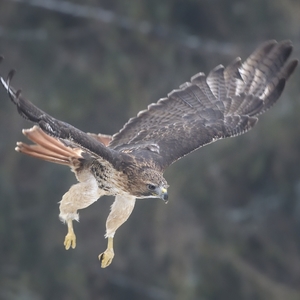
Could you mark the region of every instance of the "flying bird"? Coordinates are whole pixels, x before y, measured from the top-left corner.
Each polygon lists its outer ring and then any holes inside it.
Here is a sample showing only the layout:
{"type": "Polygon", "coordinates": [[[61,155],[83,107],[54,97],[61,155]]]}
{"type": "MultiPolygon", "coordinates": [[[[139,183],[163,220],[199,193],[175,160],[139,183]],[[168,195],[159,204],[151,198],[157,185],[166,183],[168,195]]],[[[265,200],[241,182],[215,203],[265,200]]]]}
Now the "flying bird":
{"type": "Polygon", "coordinates": [[[204,73],[199,73],[193,76],[190,81],[183,84],[156,103],[150,104],[147,109],[140,112],[128,121],[120,131],[113,135],[93,134],[86,133],[65,122],[56,119],[43,111],[24,98],[19,90],[15,90],[10,84],[15,71],[10,72],[6,80],[1,77],[1,82],[21,116],[37,124],[29,129],[23,129],[23,133],[33,144],[17,142],[16,151],[51,162],[69,166],[78,180],[63,196],[59,206],[61,220],[67,224],[68,231],[63,244],[67,250],[76,246],[76,238],[73,228],[73,221],[79,219],[78,210],[88,207],[103,195],[115,196],[106,224],[107,249],[98,256],[102,267],[107,267],[112,262],[114,255],[113,241],[116,230],[126,221],[132,212],[137,198],[160,198],[166,202],[168,201],[167,184],[163,174],[168,166],[193,151],[205,145],[224,138],[240,135],[251,129],[257,122],[258,115],[269,109],[279,98],[289,77],[297,67],[297,60],[289,60],[293,44],[289,41],[276,42],[272,40],[264,43],[243,62],[238,57],[226,67],[220,65],[213,69],[206,77],[204,73]]]}

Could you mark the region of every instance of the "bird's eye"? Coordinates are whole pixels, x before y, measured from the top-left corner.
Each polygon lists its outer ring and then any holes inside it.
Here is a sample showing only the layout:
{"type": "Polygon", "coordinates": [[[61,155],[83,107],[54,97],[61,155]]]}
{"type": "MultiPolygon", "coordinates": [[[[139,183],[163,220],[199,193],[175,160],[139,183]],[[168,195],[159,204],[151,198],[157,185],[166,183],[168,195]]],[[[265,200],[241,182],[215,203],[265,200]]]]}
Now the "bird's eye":
{"type": "Polygon", "coordinates": [[[156,186],[151,184],[149,184],[147,185],[148,189],[152,191],[156,189],[156,186]]]}

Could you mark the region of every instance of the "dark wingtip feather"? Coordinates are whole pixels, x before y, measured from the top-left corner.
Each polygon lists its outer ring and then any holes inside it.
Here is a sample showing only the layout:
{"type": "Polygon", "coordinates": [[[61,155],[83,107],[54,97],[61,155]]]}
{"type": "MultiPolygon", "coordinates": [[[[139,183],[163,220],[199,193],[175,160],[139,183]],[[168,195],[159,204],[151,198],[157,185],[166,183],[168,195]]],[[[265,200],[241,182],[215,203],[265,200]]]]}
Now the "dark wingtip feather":
{"type": "Polygon", "coordinates": [[[276,87],[277,93],[279,93],[280,96],[281,94],[284,89],[286,83],[286,79],[285,78],[281,78],[283,79],[280,79],[277,85],[277,89],[276,87]]]}
{"type": "Polygon", "coordinates": [[[260,52],[266,54],[270,52],[277,43],[277,41],[275,40],[269,40],[267,41],[261,45],[255,50],[253,54],[257,54],[255,53],[260,52]]]}
{"type": "Polygon", "coordinates": [[[272,92],[265,100],[265,103],[264,108],[259,114],[263,113],[264,112],[274,105],[281,95],[285,87],[286,81],[286,80],[287,79],[284,78],[280,79],[274,90],[272,92]]]}
{"type": "Polygon", "coordinates": [[[21,89],[17,90],[15,94],[17,99],[18,98],[19,98],[21,94],[21,89]]]}
{"type": "Polygon", "coordinates": [[[7,83],[9,87],[11,81],[16,73],[16,71],[17,70],[14,69],[10,70],[7,76],[7,83]]]}
{"type": "Polygon", "coordinates": [[[283,57],[285,60],[288,59],[288,58],[291,54],[293,50],[293,47],[291,43],[286,43],[284,44],[283,44],[285,48],[282,53],[283,55],[283,57]]]}
{"type": "Polygon", "coordinates": [[[298,60],[296,59],[294,60],[293,60],[290,62],[289,63],[286,68],[285,71],[286,74],[285,75],[286,81],[294,71],[296,68],[298,64],[298,60]]]}

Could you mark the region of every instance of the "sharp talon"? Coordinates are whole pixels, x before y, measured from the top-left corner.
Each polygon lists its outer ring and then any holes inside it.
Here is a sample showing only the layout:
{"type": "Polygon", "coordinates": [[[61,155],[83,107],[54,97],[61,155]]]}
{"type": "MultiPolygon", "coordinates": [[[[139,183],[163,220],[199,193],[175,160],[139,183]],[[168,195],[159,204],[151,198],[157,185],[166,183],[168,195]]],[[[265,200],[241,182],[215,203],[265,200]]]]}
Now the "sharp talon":
{"type": "Polygon", "coordinates": [[[74,249],[76,246],[76,237],[74,233],[68,233],[65,238],[64,243],[65,248],[66,250],[70,249],[71,246],[74,249]]]}
{"type": "Polygon", "coordinates": [[[74,249],[76,246],[76,236],[73,229],[73,225],[72,220],[68,220],[67,223],[68,228],[68,232],[66,236],[65,235],[64,245],[66,250],[70,249],[71,246],[74,249]]]}
{"type": "Polygon", "coordinates": [[[101,267],[104,268],[108,267],[111,263],[114,257],[114,251],[111,249],[107,249],[107,250],[99,255],[98,258],[101,264],[101,267]]]}
{"type": "Polygon", "coordinates": [[[108,241],[107,248],[105,251],[106,252],[101,253],[98,257],[101,263],[101,267],[104,268],[108,267],[111,263],[114,257],[113,242],[113,237],[108,237],[108,241]]]}

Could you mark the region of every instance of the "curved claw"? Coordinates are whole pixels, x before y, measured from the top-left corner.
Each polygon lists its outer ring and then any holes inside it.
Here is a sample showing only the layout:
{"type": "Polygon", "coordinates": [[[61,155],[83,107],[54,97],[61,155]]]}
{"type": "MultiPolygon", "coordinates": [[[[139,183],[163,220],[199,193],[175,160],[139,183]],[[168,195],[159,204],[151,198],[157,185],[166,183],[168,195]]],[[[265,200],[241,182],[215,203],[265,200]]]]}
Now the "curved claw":
{"type": "Polygon", "coordinates": [[[67,223],[68,228],[68,232],[66,236],[65,235],[64,245],[66,250],[68,250],[71,246],[74,249],[76,246],[76,236],[73,229],[73,225],[72,220],[68,220],[67,223]]]}
{"type": "Polygon", "coordinates": [[[0,64],[4,59],[4,58],[1,54],[0,57],[0,64]]]}
{"type": "Polygon", "coordinates": [[[64,241],[64,245],[66,250],[69,250],[71,246],[74,249],[76,246],[76,235],[74,233],[71,232],[67,234],[64,241]]]}
{"type": "Polygon", "coordinates": [[[101,267],[104,268],[108,267],[111,263],[114,257],[113,242],[113,237],[108,237],[108,241],[107,248],[104,252],[99,255],[98,257],[101,263],[101,267]]]}
{"type": "Polygon", "coordinates": [[[108,267],[111,263],[114,257],[114,251],[111,249],[106,249],[106,251],[102,253],[98,256],[98,260],[99,259],[101,263],[101,267],[104,268],[108,267]]]}

